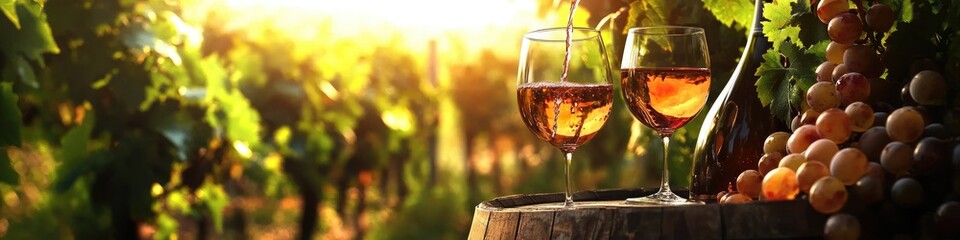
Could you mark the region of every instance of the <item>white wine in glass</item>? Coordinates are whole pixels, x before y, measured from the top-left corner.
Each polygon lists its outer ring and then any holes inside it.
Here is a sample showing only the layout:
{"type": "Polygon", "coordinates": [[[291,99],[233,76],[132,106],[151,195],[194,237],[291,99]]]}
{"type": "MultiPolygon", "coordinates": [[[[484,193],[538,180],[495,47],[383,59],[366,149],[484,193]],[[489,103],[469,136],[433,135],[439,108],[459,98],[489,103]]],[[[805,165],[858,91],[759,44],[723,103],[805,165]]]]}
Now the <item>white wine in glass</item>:
{"type": "Polygon", "coordinates": [[[628,199],[627,203],[643,203],[663,205],[697,204],[702,202],[688,200],[678,196],[671,191],[669,184],[668,155],[670,138],[676,129],[685,125],[699,113],[705,104],[709,93],[711,78],[709,67],[709,57],[704,32],[702,28],[665,26],[633,28],[629,29],[621,67],[621,85],[627,108],[639,121],[656,131],[662,137],[664,154],[660,191],[649,196],[628,199]]]}
{"type": "Polygon", "coordinates": [[[574,207],[571,192],[570,167],[573,153],[577,148],[595,136],[608,119],[613,103],[613,93],[612,76],[603,42],[598,31],[590,28],[573,28],[570,32],[570,44],[568,49],[566,42],[568,28],[552,28],[532,31],[524,35],[518,72],[517,95],[520,114],[526,126],[541,140],[549,143],[561,150],[565,158],[565,195],[564,208],[574,207]],[[569,58],[564,57],[569,48],[569,58]],[[570,59],[567,64],[564,59],[570,59]]]}

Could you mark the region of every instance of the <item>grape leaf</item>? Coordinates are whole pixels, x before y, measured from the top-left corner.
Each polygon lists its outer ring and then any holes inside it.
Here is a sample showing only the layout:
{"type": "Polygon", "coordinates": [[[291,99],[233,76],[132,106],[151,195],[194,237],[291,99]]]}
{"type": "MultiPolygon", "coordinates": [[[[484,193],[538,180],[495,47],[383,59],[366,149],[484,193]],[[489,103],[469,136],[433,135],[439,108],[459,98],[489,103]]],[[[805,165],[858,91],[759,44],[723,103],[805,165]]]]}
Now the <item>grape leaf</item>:
{"type": "Polygon", "coordinates": [[[7,24],[0,20],[0,32],[9,33],[13,33],[12,36],[8,36],[0,37],[0,49],[4,49],[6,54],[9,59],[17,54],[23,54],[30,60],[42,63],[41,55],[44,53],[59,53],[60,51],[52,35],[51,30],[46,20],[46,16],[42,11],[41,5],[35,2],[31,1],[26,3],[18,4],[16,10],[19,17],[20,28],[18,30],[14,24],[7,24]]]}
{"type": "Polygon", "coordinates": [[[900,21],[907,23],[911,22],[913,18],[913,5],[911,0],[903,0],[900,10],[900,21]]]}
{"type": "Polygon", "coordinates": [[[812,51],[803,51],[799,48],[791,44],[786,44],[778,51],[771,49],[762,55],[764,61],[757,70],[756,76],[759,76],[756,85],[759,99],[764,106],[769,106],[773,115],[786,122],[791,121],[794,107],[799,105],[805,92],[816,80],[814,70],[819,63],[816,52],[819,47],[812,51]],[[781,59],[781,55],[788,60],[785,64],[781,59]]]}
{"type": "Polygon", "coordinates": [[[776,0],[771,3],[764,3],[763,17],[768,20],[761,22],[763,29],[762,31],[769,41],[773,43],[773,50],[778,52],[782,44],[788,41],[799,47],[803,47],[803,44],[800,40],[799,36],[801,29],[794,24],[793,4],[798,0],[776,0]]]}
{"type": "Polygon", "coordinates": [[[737,26],[737,28],[747,28],[752,20],[754,7],[752,3],[754,1],[746,0],[704,0],[704,7],[712,13],[713,13],[717,20],[726,26],[731,27],[737,26]]]}
{"type": "Polygon", "coordinates": [[[19,176],[17,172],[12,168],[11,161],[7,153],[4,148],[0,148],[0,183],[6,183],[10,185],[15,185],[19,184],[19,176]]]}
{"type": "Polygon", "coordinates": [[[16,4],[17,0],[0,0],[0,10],[14,26],[18,29],[21,27],[19,22],[19,18],[16,11],[16,4]]]}
{"type": "Polygon", "coordinates": [[[33,67],[28,63],[26,59],[22,56],[16,55],[18,56],[14,56],[10,59],[11,63],[2,70],[2,79],[19,79],[21,83],[33,88],[38,88],[39,84],[36,79],[36,76],[33,67]]]}
{"type": "Polygon", "coordinates": [[[0,131],[0,149],[7,146],[21,146],[21,133],[22,120],[20,111],[17,103],[19,98],[12,90],[12,83],[0,82],[0,131]]]}
{"type": "Polygon", "coordinates": [[[629,3],[628,20],[626,27],[624,29],[624,33],[633,27],[642,26],[647,26],[664,25],[670,22],[670,11],[674,10],[677,7],[678,1],[666,0],[640,0],[629,3]]]}

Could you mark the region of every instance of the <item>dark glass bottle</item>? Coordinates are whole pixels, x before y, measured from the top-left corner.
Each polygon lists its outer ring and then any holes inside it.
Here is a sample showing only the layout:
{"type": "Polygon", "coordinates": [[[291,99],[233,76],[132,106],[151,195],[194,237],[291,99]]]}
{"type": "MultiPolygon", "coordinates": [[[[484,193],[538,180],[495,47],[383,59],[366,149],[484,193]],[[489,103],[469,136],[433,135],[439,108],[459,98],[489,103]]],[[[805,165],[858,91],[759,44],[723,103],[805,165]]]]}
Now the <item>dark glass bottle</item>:
{"type": "Polygon", "coordinates": [[[755,73],[762,60],[762,56],[772,45],[763,34],[761,23],[763,7],[763,0],[755,0],[755,12],[752,25],[745,49],[735,70],[714,103],[710,108],[700,132],[695,150],[694,170],[690,192],[690,198],[709,202],[716,201],[716,195],[720,192],[735,187],[738,175],[747,169],[756,169],[759,158],[763,155],[763,144],[767,136],[773,132],[788,130],[785,123],[773,117],[768,107],[763,107],[758,98],[755,85],[757,78],[755,73]]]}

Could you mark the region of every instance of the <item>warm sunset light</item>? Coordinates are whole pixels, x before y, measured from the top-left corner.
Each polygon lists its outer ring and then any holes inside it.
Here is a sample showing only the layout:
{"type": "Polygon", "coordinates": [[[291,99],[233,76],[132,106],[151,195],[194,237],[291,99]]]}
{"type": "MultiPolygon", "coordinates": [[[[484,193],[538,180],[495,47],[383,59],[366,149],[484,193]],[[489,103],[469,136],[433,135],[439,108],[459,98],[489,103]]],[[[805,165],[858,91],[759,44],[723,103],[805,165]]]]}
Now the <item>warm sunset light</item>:
{"type": "Polygon", "coordinates": [[[0,0],[0,239],[259,239],[270,240],[425,239],[791,239],[958,238],[960,217],[960,50],[960,5],[957,1],[777,0],[0,0]],[[799,187],[776,182],[800,182],[799,187]]]}

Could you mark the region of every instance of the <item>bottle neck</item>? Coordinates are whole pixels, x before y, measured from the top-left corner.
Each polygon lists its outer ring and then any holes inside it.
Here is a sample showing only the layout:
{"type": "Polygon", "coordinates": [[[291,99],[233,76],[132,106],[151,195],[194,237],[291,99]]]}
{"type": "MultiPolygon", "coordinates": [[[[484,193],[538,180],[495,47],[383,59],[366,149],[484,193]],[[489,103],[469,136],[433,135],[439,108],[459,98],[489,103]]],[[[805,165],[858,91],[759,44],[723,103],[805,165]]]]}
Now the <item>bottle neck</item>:
{"type": "Polygon", "coordinates": [[[763,5],[765,1],[763,0],[755,0],[755,8],[754,15],[752,21],[751,34],[762,34],[762,27],[761,23],[763,19],[763,5]]]}

